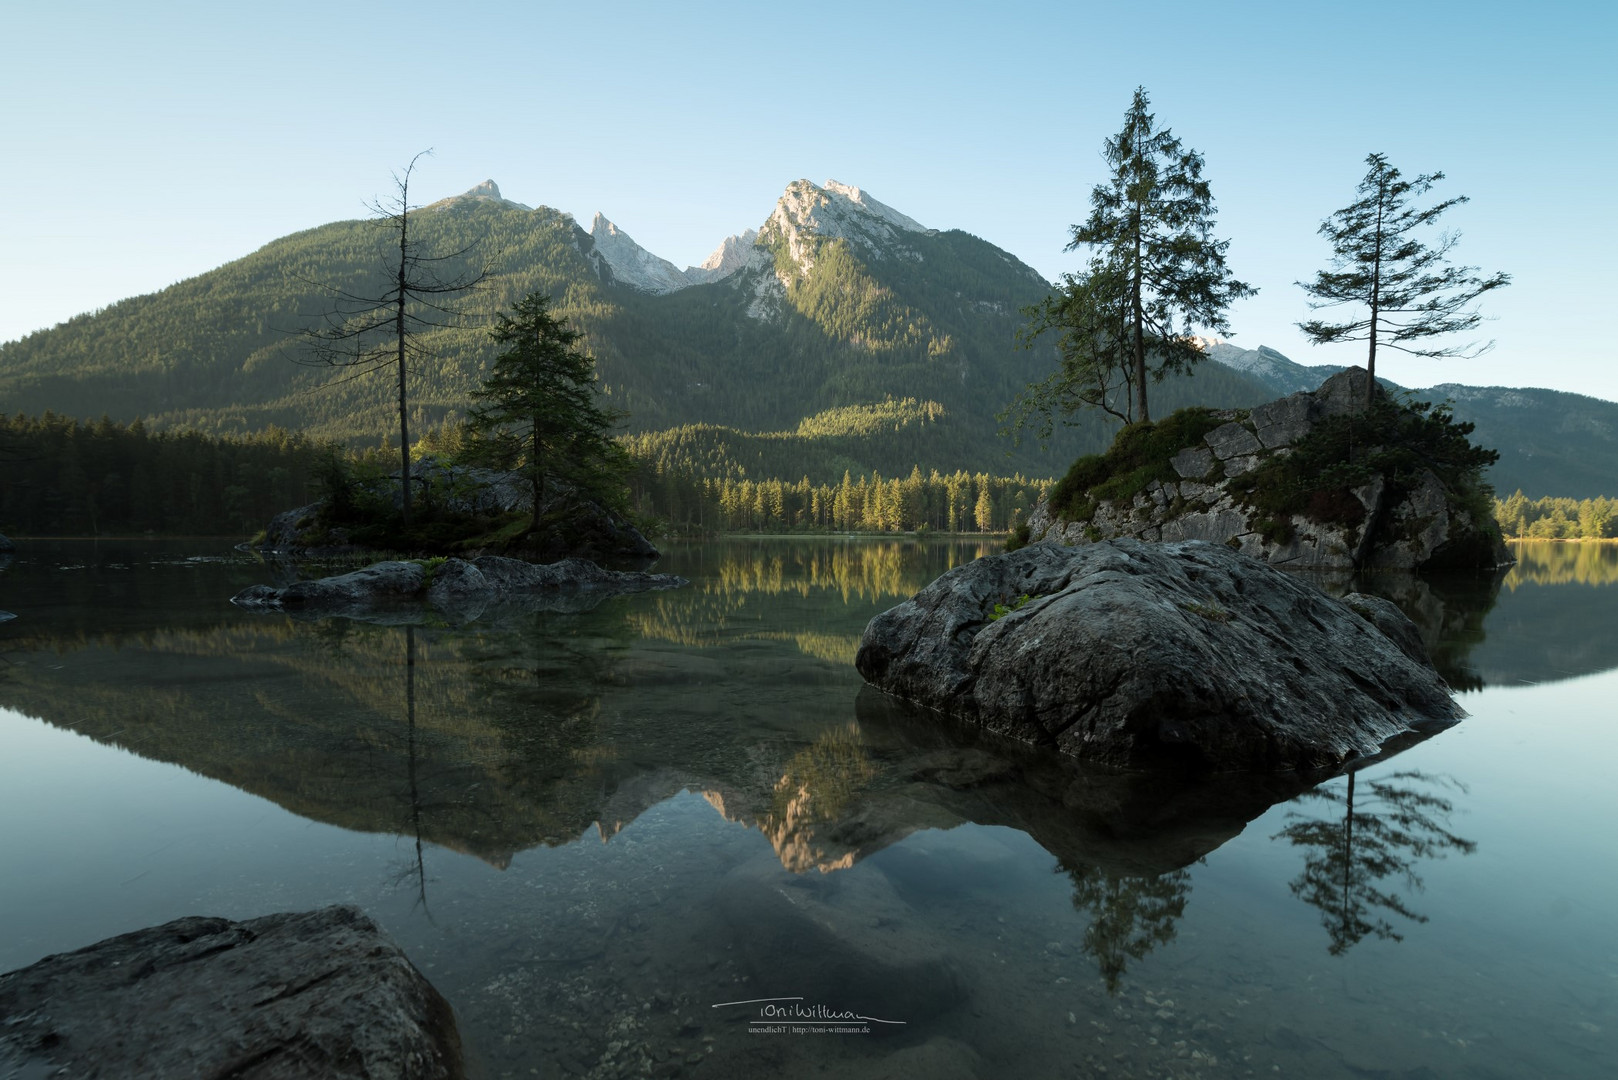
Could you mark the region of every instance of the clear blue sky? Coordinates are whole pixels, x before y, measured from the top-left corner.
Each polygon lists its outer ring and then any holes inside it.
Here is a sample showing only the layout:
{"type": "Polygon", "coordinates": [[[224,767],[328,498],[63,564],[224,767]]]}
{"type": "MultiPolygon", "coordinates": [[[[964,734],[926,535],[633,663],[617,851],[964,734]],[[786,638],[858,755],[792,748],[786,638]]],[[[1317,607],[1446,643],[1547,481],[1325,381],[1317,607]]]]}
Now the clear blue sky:
{"type": "Polygon", "coordinates": [[[589,217],[599,209],[647,248],[681,265],[700,261],[724,236],[761,223],[791,179],[850,182],[931,227],[965,229],[1013,252],[1051,279],[1079,262],[1061,249],[1103,173],[1100,151],[1138,84],[1147,87],[1160,121],[1205,156],[1233,271],[1262,290],[1231,313],[1236,344],[1273,346],[1302,363],[1355,362],[1363,350],[1310,348],[1293,325],[1308,314],[1297,280],[1309,278],[1327,257],[1318,222],[1351,199],[1368,153],[1379,150],[1407,174],[1444,170],[1438,192],[1472,197],[1446,220],[1462,233],[1460,260],[1516,279],[1487,303],[1496,350],[1480,360],[1420,361],[1385,355],[1379,370],[1408,386],[1443,382],[1552,387],[1618,400],[1613,314],[1618,285],[1613,199],[1618,167],[1618,3],[1372,2],[950,3],[439,3],[117,4],[62,1],[8,9],[0,95],[0,342],[200,273],[298,229],[364,214],[364,202],[389,190],[390,172],[429,146],[414,189],[427,202],[493,177],[509,198],[589,217]]]}

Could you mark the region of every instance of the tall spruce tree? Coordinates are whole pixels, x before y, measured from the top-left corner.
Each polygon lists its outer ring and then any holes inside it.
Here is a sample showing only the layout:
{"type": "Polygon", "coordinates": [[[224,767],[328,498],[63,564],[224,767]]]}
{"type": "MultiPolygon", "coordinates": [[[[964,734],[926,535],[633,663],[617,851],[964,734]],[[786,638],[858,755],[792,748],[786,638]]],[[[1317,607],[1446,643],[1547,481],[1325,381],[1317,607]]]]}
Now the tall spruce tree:
{"type": "Polygon", "coordinates": [[[1415,356],[1472,358],[1492,347],[1493,342],[1422,346],[1417,343],[1474,329],[1483,317],[1470,305],[1484,293],[1510,284],[1505,272],[1482,277],[1476,267],[1449,265],[1448,256],[1460,239],[1458,233],[1440,233],[1429,246],[1417,235],[1451,208],[1470,200],[1458,195],[1423,208],[1415,202],[1445,176],[1440,172],[1405,180],[1381,153],[1367,156],[1368,171],[1356,189],[1358,198],[1323,221],[1318,231],[1332,246],[1331,270],[1321,270],[1313,281],[1296,283],[1311,296],[1310,310],[1348,306],[1364,309],[1360,316],[1336,323],[1315,319],[1298,324],[1314,344],[1367,341],[1367,406],[1372,398],[1379,344],[1415,356]]]}
{"type": "Polygon", "coordinates": [[[1125,421],[1150,422],[1148,381],[1160,381],[1170,372],[1187,372],[1204,357],[1194,332],[1230,333],[1225,311],[1232,302],[1257,291],[1232,276],[1224,261],[1229,242],[1213,238],[1214,204],[1200,153],[1186,149],[1168,128],[1158,128],[1144,88],[1137,88],[1120,132],[1106,141],[1103,154],[1112,171],[1108,181],[1093,188],[1089,220],[1073,227],[1067,250],[1087,249],[1093,258],[1087,273],[1066,279],[1049,326],[1072,332],[1069,343],[1078,345],[1071,384],[1061,378],[1053,388],[1057,401],[1116,400],[1116,386],[1108,390],[1109,373],[1121,372],[1125,391],[1125,421]]]}
{"type": "Polygon", "coordinates": [[[533,502],[532,529],[539,529],[551,479],[566,481],[570,489],[613,503],[621,503],[628,461],[626,452],[609,434],[623,414],[600,406],[595,397],[596,374],[594,357],[575,348],[583,335],[549,312],[550,296],[537,291],[519,301],[511,314],[501,314],[490,333],[496,343],[506,347],[497,357],[482,388],[473,394],[480,403],[468,412],[468,427],[483,437],[484,450],[504,467],[517,469],[530,480],[533,502]]]}
{"type": "Polygon", "coordinates": [[[464,260],[474,245],[447,253],[428,253],[411,233],[409,183],[417,161],[431,150],[418,153],[401,174],[395,174],[396,198],[371,205],[378,224],[396,234],[383,257],[384,273],[375,286],[355,291],[328,284],[324,286],[334,299],[320,326],[304,331],[312,346],[299,362],[351,370],[354,376],[381,369],[394,375],[399,429],[403,525],[411,524],[412,492],[408,384],[410,368],[430,358],[420,339],[423,334],[436,328],[463,325],[470,315],[456,305],[456,298],[477,288],[489,274],[486,267],[444,276],[441,268],[464,260]]]}

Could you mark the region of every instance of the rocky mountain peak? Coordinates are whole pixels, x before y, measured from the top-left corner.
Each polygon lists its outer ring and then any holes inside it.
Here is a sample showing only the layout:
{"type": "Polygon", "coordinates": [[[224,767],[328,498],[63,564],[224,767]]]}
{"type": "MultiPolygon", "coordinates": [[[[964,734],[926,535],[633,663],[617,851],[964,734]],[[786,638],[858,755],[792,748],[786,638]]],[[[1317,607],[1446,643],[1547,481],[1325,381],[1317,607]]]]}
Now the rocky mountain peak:
{"type": "Polygon", "coordinates": [[[523,210],[531,210],[532,207],[506,199],[502,195],[496,182],[492,179],[487,179],[460,195],[440,200],[430,205],[428,209],[438,209],[464,202],[493,202],[523,210]]]}
{"type": "Polygon", "coordinates": [[[789,185],[760,232],[760,243],[773,249],[784,246],[789,258],[803,275],[812,269],[816,248],[824,241],[843,239],[878,258],[890,255],[915,256],[904,240],[904,234],[930,231],[913,219],[876,200],[860,188],[829,179],[823,188],[807,180],[798,180],[789,185]]]}
{"type": "Polygon", "coordinates": [[[659,295],[675,291],[695,283],[670,262],[655,255],[643,248],[602,214],[598,211],[593,218],[590,232],[593,242],[590,258],[602,276],[640,291],[659,295]]]}

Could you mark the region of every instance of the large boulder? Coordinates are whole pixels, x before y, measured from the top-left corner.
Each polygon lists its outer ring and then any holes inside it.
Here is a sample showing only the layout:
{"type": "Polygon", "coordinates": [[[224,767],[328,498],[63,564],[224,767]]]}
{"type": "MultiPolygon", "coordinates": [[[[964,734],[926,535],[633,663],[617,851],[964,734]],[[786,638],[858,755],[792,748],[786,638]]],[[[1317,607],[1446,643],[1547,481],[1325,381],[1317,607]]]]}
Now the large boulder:
{"type": "MultiPolygon", "coordinates": [[[[1271,461],[1292,454],[1328,421],[1358,413],[1366,401],[1367,372],[1355,366],[1331,377],[1315,391],[1295,393],[1252,409],[1221,414],[1224,422],[1167,457],[1161,475],[1127,497],[1086,499],[1077,517],[1042,498],[1028,518],[1029,539],[1079,544],[1125,537],[1151,541],[1200,540],[1225,544],[1278,566],[1316,570],[1413,570],[1431,567],[1491,568],[1513,562],[1492,521],[1434,471],[1400,460],[1397,469],[1370,468],[1350,486],[1325,485],[1289,513],[1278,515],[1245,489],[1265,474],[1257,471],[1271,461]]],[[[1359,451],[1379,460],[1391,459],[1381,446],[1359,446],[1359,451]]],[[[1379,384],[1372,395],[1382,410],[1394,409],[1379,384]]]]}
{"type": "Polygon", "coordinates": [[[332,907],[308,913],[282,913],[241,922],[193,916],[107,940],[72,953],[56,955],[0,977],[0,1076],[251,1077],[257,1080],[450,1080],[464,1076],[460,1040],[449,1004],[368,917],[353,907],[332,907]]]}
{"type": "Polygon", "coordinates": [[[865,681],[895,696],[976,722],[993,731],[1096,763],[1126,768],[1181,762],[1222,770],[1321,769],[1375,753],[1390,739],[1464,716],[1422,651],[1419,636],[1393,607],[1355,594],[1340,602],[1259,560],[1201,540],[1165,543],[1118,540],[1075,547],[1044,543],[960,566],[867,625],[855,662],[865,681]]]}

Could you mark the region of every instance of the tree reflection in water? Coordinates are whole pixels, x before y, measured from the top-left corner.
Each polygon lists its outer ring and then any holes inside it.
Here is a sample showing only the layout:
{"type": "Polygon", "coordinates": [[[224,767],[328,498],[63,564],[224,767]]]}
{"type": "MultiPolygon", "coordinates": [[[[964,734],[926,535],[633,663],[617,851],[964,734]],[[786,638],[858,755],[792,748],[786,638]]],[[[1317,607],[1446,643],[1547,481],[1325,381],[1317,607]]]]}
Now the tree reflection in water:
{"type": "Polygon", "coordinates": [[[1184,868],[1157,875],[1123,875],[1092,866],[1063,867],[1073,881],[1073,908],[1091,916],[1080,946],[1082,952],[1096,962],[1109,995],[1117,992],[1130,960],[1140,960],[1156,948],[1175,940],[1177,921],[1182,917],[1191,887],[1191,872],[1184,868]]]}
{"type": "Polygon", "coordinates": [[[410,820],[408,830],[414,840],[414,858],[406,860],[401,868],[393,876],[392,883],[396,888],[414,880],[417,896],[414,906],[418,906],[431,922],[433,917],[428,906],[422,834],[422,802],[420,790],[417,744],[416,717],[415,668],[416,656],[414,626],[405,626],[406,661],[405,665],[408,804],[410,820]]]}
{"type": "Polygon", "coordinates": [[[1451,850],[1471,855],[1477,845],[1451,832],[1447,826],[1454,804],[1440,793],[1444,788],[1466,794],[1468,789],[1455,779],[1413,771],[1403,771],[1357,786],[1357,774],[1350,771],[1345,790],[1322,786],[1301,795],[1294,801],[1315,800],[1342,811],[1340,817],[1317,818],[1293,810],[1287,816],[1291,821],[1274,839],[1286,838],[1292,845],[1309,849],[1303,873],[1289,885],[1295,896],[1321,911],[1333,955],[1341,955],[1368,935],[1398,941],[1403,939],[1386,916],[1390,913],[1420,924],[1428,918],[1412,909],[1398,892],[1383,883],[1390,878],[1402,878],[1406,890],[1420,891],[1424,885],[1415,868],[1420,860],[1444,858],[1451,850]]]}

